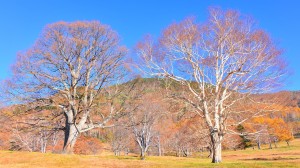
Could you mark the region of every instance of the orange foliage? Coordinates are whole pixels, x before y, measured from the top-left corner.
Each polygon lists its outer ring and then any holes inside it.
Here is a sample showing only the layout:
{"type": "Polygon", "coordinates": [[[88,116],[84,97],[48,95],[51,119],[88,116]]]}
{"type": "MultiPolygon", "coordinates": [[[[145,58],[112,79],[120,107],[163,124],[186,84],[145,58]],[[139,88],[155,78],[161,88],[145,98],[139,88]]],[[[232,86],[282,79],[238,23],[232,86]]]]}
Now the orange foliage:
{"type": "Polygon", "coordinates": [[[282,118],[274,118],[262,117],[258,117],[260,118],[255,118],[254,121],[255,122],[257,123],[266,125],[268,130],[269,134],[273,135],[277,137],[279,141],[289,141],[293,139],[293,136],[287,123],[286,124],[282,118]]]}
{"type": "Polygon", "coordinates": [[[2,132],[2,130],[0,130],[0,150],[8,150],[10,147],[10,142],[11,134],[8,132],[2,132]]]}
{"type": "Polygon", "coordinates": [[[102,144],[99,139],[90,137],[82,136],[81,135],[78,139],[76,144],[74,148],[74,153],[77,154],[86,154],[84,155],[93,154],[99,154],[102,148],[102,144]]]}

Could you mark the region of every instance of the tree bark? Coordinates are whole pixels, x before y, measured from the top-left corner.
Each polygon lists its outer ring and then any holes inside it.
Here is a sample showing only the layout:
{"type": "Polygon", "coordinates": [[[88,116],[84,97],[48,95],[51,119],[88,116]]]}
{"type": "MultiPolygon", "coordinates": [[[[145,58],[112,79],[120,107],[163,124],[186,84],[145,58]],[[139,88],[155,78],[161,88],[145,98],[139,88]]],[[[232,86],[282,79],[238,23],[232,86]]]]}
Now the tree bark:
{"type": "Polygon", "coordinates": [[[209,153],[208,158],[213,158],[213,148],[211,143],[209,147],[208,146],[209,153]]]}
{"type": "Polygon", "coordinates": [[[145,156],[146,152],[144,149],[141,149],[141,153],[140,156],[141,160],[145,160],[145,156]]]}
{"type": "Polygon", "coordinates": [[[46,153],[47,145],[47,139],[43,138],[42,138],[41,145],[41,151],[42,153],[46,153]]]}
{"type": "Polygon", "coordinates": [[[261,149],[261,145],[260,140],[258,137],[257,144],[258,149],[261,149]]]}
{"type": "Polygon", "coordinates": [[[222,136],[218,135],[218,132],[214,132],[211,134],[212,150],[213,152],[212,163],[220,163],[222,160],[221,151],[222,153],[222,146],[221,142],[222,140],[222,136]]]}
{"type": "Polygon", "coordinates": [[[157,143],[158,151],[158,156],[162,156],[162,151],[161,146],[160,137],[158,135],[158,145],[157,143]]]}
{"type": "Polygon", "coordinates": [[[162,151],[160,143],[158,146],[158,156],[162,156],[162,151]]]}
{"type": "Polygon", "coordinates": [[[70,123],[66,123],[65,134],[64,142],[63,153],[68,154],[73,154],[73,149],[77,139],[79,137],[79,133],[75,125],[76,124],[70,123]]]}
{"type": "Polygon", "coordinates": [[[188,157],[188,149],[184,148],[182,151],[183,155],[183,157],[188,157]]]}
{"type": "Polygon", "coordinates": [[[262,149],[261,148],[260,142],[257,142],[257,145],[258,149],[262,149]]]}

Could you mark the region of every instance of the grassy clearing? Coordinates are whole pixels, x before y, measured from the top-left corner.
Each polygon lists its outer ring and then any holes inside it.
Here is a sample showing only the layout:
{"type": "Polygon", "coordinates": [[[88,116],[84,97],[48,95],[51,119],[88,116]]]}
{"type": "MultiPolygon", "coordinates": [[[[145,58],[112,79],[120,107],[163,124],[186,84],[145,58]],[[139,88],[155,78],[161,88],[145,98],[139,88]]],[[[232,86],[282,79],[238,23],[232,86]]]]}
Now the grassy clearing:
{"type": "Polygon", "coordinates": [[[0,151],[0,167],[3,168],[40,167],[39,168],[65,167],[63,168],[72,167],[84,168],[93,167],[105,167],[109,168],[120,167],[128,167],[132,168],[145,167],[155,167],[159,168],[168,167],[174,168],[185,167],[193,167],[236,168],[250,167],[254,168],[273,167],[271,168],[280,167],[284,168],[295,167],[300,167],[300,139],[297,139],[292,142],[290,147],[288,147],[282,142],[277,149],[268,150],[266,145],[262,150],[253,150],[251,149],[235,151],[223,151],[223,163],[219,164],[214,164],[210,163],[210,159],[206,158],[207,153],[197,154],[199,157],[187,158],[166,156],[162,157],[153,156],[149,157],[144,161],[139,160],[139,158],[135,156],[123,156],[117,157],[109,155],[103,156],[66,155],[54,154],[49,153],[45,154],[38,153],[22,152],[0,151]]]}

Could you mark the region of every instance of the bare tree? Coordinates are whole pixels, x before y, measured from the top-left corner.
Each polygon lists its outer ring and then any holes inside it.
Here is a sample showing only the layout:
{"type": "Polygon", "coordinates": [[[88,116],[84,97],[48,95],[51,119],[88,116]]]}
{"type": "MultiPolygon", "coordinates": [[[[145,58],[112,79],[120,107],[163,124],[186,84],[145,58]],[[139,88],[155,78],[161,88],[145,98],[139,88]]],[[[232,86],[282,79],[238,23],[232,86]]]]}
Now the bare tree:
{"type": "Polygon", "coordinates": [[[209,17],[207,22],[202,24],[198,24],[191,18],[186,19],[182,22],[173,24],[164,30],[162,35],[156,43],[149,36],[137,45],[137,53],[141,59],[139,68],[150,75],[171,79],[185,87],[187,92],[181,95],[177,94],[175,97],[184,101],[194,108],[194,112],[205,119],[206,124],[209,129],[209,136],[211,140],[213,148],[213,155],[212,162],[217,163],[221,162],[222,141],[225,133],[234,132],[230,127],[240,124],[252,117],[260,114],[263,110],[253,113],[247,115],[247,110],[242,110],[235,107],[243,100],[249,98],[248,102],[252,101],[249,95],[269,91],[280,83],[280,78],[284,73],[284,65],[280,57],[282,52],[276,46],[265,32],[257,28],[252,20],[248,17],[242,16],[236,11],[223,11],[217,8],[213,8],[209,10],[209,17]]]}
{"type": "Polygon", "coordinates": [[[154,141],[154,146],[157,147],[157,148],[158,152],[157,150],[158,156],[163,156],[162,145],[161,140],[161,136],[159,132],[158,132],[153,141],[154,141]]]}
{"type": "Polygon", "coordinates": [[[130,135],[130,131],[123,125],[119,126],[117,126],[112,128],[112,133],[111,146],[113,151],[115,155],[116,156],[120,156],[121,151],[125,151],[126,156],[129,151],[130,141],[131,136],[130,135]]]}
{"type": "Polygon", "coordinates": [[[129,116],[130,127],[134,135],[135,140],[138,145],[140,149],[140,156],[143,161],[149,148],[153,143],[156,132],[154,128],[154,126],[156,123],[159,117],[157,113],[159,112],[154,109],[156,107],[151,107],[147,106],[149,107],[143,107],[131,113],[129,116]]]}
{"type": "Polygon", "coordinates": [[[21,106],[12,106],[11,111],[10,120],[2,124],[10,124],[10,129],[6,132],[11,132],[13,136],[12,137],[13,146],[16,145],[21,147],[20,150],[35,151],[39,151],[45,154],[48,146],[53,146],[53,139],[56,134],[61,131],[61,127],[63,122],[61,117],[56,117],[55,115],[56,113],[43,109],[28,111],[25,113],[21,112],[27,107],[21,106]]]}
{"type": "MultiPolygon", "coordinates": [[[[172,129],[173,133],[169,139],[168,145],[172,150],[176,152],[176,156],[181,157],[187,157],[191,155],[193,151],[202,152],[203,152],[203,148],[207,147],[209,143],[206,137],[207,137],[207,129],[202,127],[204,125],[200,124],[199,124],[199,117],[197,116],[191,117],[193,116],[188,116],[193,118],[180,119],[182,120],[175,122],[177,126],[176,126],[172,129]]],[[[200,121],[201,122],[203,122],[203,120],[200,121]]]]}
{"type": "Polygon", "coordinates": [[[130,100],[131,100],[129,104],[130,108],[128,108],[129,111],[125,122],[128,122],[127,126],[133,134],[135,142],[139,146],[140,150],[140,156],[143,161],[150,146],[155,145],[155,139],[159,134],[159,130],[157,129],[160,120],[166,116],[166,111],[164,105],[159,103],[157,97],[162,95],[163,93],[157,92],[150,94],[145,94],[151,92],[155,90],[160,90],[158,86],[162,83],[155,79],[148,79],[153,82],[148,83],[140,79],[136,79],[137,85],[134,90],[130,95],[130,100]]]}
{"type": "Polygon", "coordinates": [[[15,98],[15,103],[31,104],[32,106],[49,107],[58,109],[65,117],[65,126],[64,153],[72,153],[74,145],[80,133],[96,128],[104,128],[117,115],[119,115],[121,108],[116,107],[115,99],[119,94],[118,84],[124,76],[123,58],[126,53],[126,48],[119,46],[119,36],[111,28],[96,21],[91,22],[76,22],[70,23],[64,22],[60,22],[48,25],[32,47],[25,52],[18,54],[17,61],[14,66],[14,77],[6,82],[8,87],[5,94],[15,98]],[[110,87],[107,86],[114,85],[110,87]]]}

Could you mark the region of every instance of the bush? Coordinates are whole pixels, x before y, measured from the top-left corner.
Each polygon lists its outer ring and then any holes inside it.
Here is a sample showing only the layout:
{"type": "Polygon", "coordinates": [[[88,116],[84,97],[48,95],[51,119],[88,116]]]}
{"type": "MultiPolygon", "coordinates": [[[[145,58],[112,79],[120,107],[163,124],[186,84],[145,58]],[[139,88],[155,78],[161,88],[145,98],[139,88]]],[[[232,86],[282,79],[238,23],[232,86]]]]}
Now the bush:
{"type": "Polygon", "coordinates": [[[100,140],[96,138],[88,137],[84,136],[80,136],[77,141],[74,148],[74,153],[77,154],[82,154],[86,155],[93,154],[93,155],[98,154],[101,152],[102,148],[102,144],[100,140]]]}

